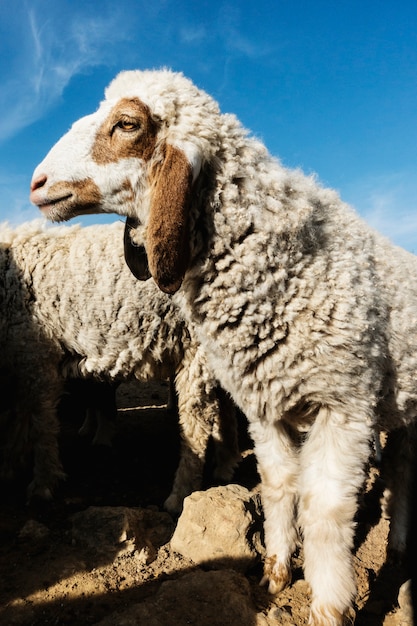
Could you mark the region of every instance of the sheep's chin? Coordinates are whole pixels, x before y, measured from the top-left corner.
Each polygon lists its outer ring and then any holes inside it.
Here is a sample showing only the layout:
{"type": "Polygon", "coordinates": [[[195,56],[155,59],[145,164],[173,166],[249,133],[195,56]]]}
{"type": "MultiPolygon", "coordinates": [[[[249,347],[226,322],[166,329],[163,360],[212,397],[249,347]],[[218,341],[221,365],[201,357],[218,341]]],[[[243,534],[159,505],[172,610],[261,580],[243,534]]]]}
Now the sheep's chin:
{"type": "Polygon", "coordinates": [[[72,202],[70,197],[58,201],[41,205],[38,207],[43,215],[50,221],[55,222],[64,222],[76,217],[101,212],[96,205],[84,205],[86,206],[77,205],[72,202]]]}

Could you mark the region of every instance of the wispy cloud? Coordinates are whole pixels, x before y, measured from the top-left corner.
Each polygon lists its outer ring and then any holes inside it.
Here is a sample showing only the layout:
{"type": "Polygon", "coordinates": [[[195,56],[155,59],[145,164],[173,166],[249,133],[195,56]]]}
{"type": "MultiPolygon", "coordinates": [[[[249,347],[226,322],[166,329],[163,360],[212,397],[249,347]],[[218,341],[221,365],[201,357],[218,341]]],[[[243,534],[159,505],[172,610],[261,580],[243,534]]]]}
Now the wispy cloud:
{"type": "Polygon", "coordinates": [[[217,17],[216,30],[220,49],[223,55],[223,72],[218,83],[217,94],[221,96],[227,93],[233,83],[233,74],[241,68],[248,62],[254,62],[259,68],[276,57],[277,44],[258,35],[244,24],[245,20],[242,14],[242,6],[226,2],[221,8],[217,17]]]}
{"type": "Polygon", "coordinates": [[[62,5],[53,3],[48,6],[47,17],[43,14],[36,1],[29,4],[27,10],[20,13],[20,25],[14,24],[19,41],[24,42],[20,53],[19,63],[10,68],[9,76],[2,76],[2,85],[0,91],[0,107],[2,111],[0,122],[0,141],[8,138],[40,117],[58,101],[72,77],[77,74],[97,65],[114,63],[114,52],[111,47],[129,37],[129,28],[115,8],[106,12],[106,2],[101,3],[100,15],[91,16],[70,11],[62,12],[62,5]]]}
{"type": "Polygon", "coordinates": [[[207,33],[206,28],[200,25],[201,26],[196,26],[192,27],[184,26],[180,28],[180,39],[183,44],[192,44],[199,43],[203,41],[207,38],[207,33]]]}
{"type": "Polygon", "coordinates": [[[417,253],[417,172],[404,172],[369,178],[351,185],[343,196],[350,201],[371,226],[386,236],[392,241],[412,252],[417,253]]]}
{"type": "Polygon", "coordinates": [[[264,39],[260,39],[255,37],[249,37],[243,34],[241,14],[241,8],[233,4],[227,3],[222,7],[219,16],[218,27],[224,41],[226,49],[232,54],[249,58],[256,59],[270,55],[275,49],[275,44],[266,43],[264,39]]]}

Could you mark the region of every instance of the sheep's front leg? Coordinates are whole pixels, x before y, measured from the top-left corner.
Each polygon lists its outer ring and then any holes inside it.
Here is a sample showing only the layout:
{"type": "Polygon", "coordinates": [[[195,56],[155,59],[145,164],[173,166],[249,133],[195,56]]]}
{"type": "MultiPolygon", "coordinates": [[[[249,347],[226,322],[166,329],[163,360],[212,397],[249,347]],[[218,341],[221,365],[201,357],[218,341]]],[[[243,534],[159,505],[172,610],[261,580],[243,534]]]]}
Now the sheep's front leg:
{"type": "Polygon", "coordinates": [[[59,481],[67,478],[60,462],[58,440],[59,424],[56,414],[55,406],[51,406],[46,401],[41,410],[38,411],[34,410],[31,415],[31,439],[33,443],[33,479],[28,487],[27,494],[29,501],[36,497],[43,499],[51,499],[54,488],[59,481]]]}
{"type": "Polygon", "coordinates": [[[202,481],[207,447],[211,432],[211,423],[205,422],[204,418],[200,420],[198,415],[187,413],[179,407],[181,441],[180,448],[180,458],[178,467],[176,471],[173,486],[170,494],[164,503],[164,508],[170,513],[174,515],[180,514],[182,510],[184,498],[197,490],[202,489],[202,481]]]}
{"type": "Polygon", "coordinates": [[[177,374],[175,383],[178,400],[178,411],[181,439],[180,459],[172,490],[164,504],[165,509],[174,515],[182,511],[184,498],[202,487],[202,480],[207,448],[214,422],[218,417],[219,408],[214,386],[211,380],[207,381],[200,358],[200,353],[191,352],[185,355],[182,366],[177,374]]]}
{"type": "Polygon", "coordinates": [[[264,576],[260,584],[268,584],[269,593],[278,593],[291,582],[290,559],[296,547],[298,536],[295,520],[295,515],[297,484],[299,468],[297,452],[284,424],[280,422],[271,425],[258,422],[250,424],[250,432],[254,441],[258,467],[261,477],[261,488],[262,500],[265,518],[264,526],[266,550],[267,556],[264,567],[264,576]]]}
{"type": "Polygon", "coordinates": [[[215,456],[214,479],[220,482],[230,482],[237,466],[241,459],[238,440],[238,432],[237,409],[231,397],[221,388],[217,387],[216,392],[219,410],[213,425],[212,436],[215,446],[215,456]]]}
{"type": "Polygon", "coordinates": [[[390,558],[400,562],[404,557],[408,548],[412,495],[413,472],[416,455],[417,431],[417,426],[413,423],[389,433],[382,455],[382,470],[381,474],[386,486],[382,503],[383,512],[390,520],[390,528],[388,540],[388,553],[390,558]]]}
{"type": "Polygon", "coordinates": [[[305,576],[312,588],[312,601],[310,617],[310,624],[314,626],[341,626],[350,618],[351,604],[355,595],[356,587],[351,553],[354,537],[354,519],[357,508],[357,494],[364,481],[364,468],[370,452],[369,445],[371,434],[365,418],[360,421],[322,406],[301,450],[300,459],[301,468],[300,483],[299,519],[304,541],[304,566],[305,576]]]}

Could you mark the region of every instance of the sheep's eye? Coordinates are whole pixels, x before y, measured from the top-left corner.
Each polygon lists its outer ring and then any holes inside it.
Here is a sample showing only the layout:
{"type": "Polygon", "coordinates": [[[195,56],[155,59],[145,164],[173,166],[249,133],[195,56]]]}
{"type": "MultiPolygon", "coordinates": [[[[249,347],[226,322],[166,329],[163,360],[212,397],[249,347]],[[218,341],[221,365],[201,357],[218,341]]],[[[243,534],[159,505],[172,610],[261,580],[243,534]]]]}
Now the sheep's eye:
{"type": "Polygon", "coordinates": [[[115,126],[126,132],[138,130],[140,128],[140,124],[137,122],[130,120],[122,119],[120,120],[119,120],[115,126]]]}

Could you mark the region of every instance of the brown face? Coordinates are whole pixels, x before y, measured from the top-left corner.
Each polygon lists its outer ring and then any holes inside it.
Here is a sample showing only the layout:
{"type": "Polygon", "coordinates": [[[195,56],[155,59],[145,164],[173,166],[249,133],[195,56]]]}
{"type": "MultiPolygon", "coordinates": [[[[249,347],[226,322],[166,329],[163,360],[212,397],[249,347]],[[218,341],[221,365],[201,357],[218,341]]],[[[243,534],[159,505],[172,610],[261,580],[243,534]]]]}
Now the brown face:
{"type": "Polygon", "coordinates": [[[155,147],[158,126],[152,118],[148,107],[137,98],[126,98],[119,101],[97,132],[91,153],[93,161],[100,165],[113,163],[126,158],[139,158],[146,162],[151,158],[155,147]]]}
{"type": "Polygon", "coordinates": [[[57,221],[67,220],[81,214],[103,212],[114,213],[132,218],[143,229],[145,250],[131,245],[130,226],[124,244],[129,253],[128,262],[137,277],[146,278],[150,273],[163,291],[174,293],[180,286],[189,262],[188,229],[188,216],[194,175],[199,172],[200,161],[198,152],[190,142],[169,142],[162,137],[168,130],[151,113],[149,107],[136,97],[127,97],[114,101],[104,101],[96,113],[77,121],[71,129],[52,149],[45,159],[35,170],[31,188],[31,199],[50,220],[57,221]]]}
{"type": "Polygon", "coordinates": [[[59,221],[70,219],[77,215],[98,212],[120,212],[121,207],[126,211],[134,204],[134,191],[137,187],[137,182],[146,164],[151,158],[155,148],[158,129],[158,124],[152,117],[148,107],[137,98],[122,98],[115,105],[105,107],[94,114],[78,121],[69,132],[56,145],[36,169],[31,184],[31,201],[38,206],[48,219],[59,221]],[[133,170],[126,165],[126,159],[133,159],[135,163],[133,170]]]}

